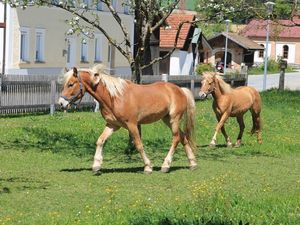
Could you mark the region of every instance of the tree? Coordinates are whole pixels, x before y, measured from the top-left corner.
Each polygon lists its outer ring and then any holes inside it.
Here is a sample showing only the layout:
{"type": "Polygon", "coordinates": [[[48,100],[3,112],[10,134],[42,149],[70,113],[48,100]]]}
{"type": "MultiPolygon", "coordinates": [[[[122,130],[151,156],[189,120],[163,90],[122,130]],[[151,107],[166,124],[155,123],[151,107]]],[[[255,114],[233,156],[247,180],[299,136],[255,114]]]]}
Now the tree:
{"type": "MultiPolygon", "coordinates": [[[[100,31],[105,37],[111,45],[115,47],[127,60],[132,72],[132,80],[139,83],[142,70],[165,58],[169,57],[174,51],[178,40],[180,30],[184,23],[188,23],[191,21],[184,21],[179,24],[178,30],[174,44],[174,48],[162,57],[158,57],[147,61],[143,60],[150,43],[150,38],[152,34],[165,24],[168,17],[177,6],[180,0],[125,0],[123,4],[130,8],[130,13],[134,16],[135,26],[135,52],[132,52],[132,48],[131,37],[120,16],[113,6],[111,0],[92,0],[92,4],[88,5],[84,3],[86,1],[72,0],[6,0],[13,7],[21,7],[24,9],[34,5],[41,6],[56,7],[70,13],[72,17],[68,22],[70,26],[69,34],[80,33],[88,37],[92,37],[95,29],[100,31]],[[122,31],[123,37],[122,43],[118,43],[114,37],[110,36],[108,31],[104,29],[98,15],[92,10],[100,2],[105,4],[114,19],[122,31]]],[[[192,21],[194,24],[196,21],[192,21]]]]}
{"type": "MultiPolygon", "coordinates": [[[[211,22],[221,22],[229,18],[232,22],[239,24],[248,22],[250,19],[255,18],[266,19],[267,17],[266,9],[264,5],[266,1],[260,0],[198,0],[197,10],[200,17],[204,18],[211,22]]],[[[288,0],[290,1],[282,0],[276,0],[272,2],[276,3],[275,4],[272,16],[275,19],[287,19],[291,18],[297,10],[298,4],[297,0],[288,0]]]]}

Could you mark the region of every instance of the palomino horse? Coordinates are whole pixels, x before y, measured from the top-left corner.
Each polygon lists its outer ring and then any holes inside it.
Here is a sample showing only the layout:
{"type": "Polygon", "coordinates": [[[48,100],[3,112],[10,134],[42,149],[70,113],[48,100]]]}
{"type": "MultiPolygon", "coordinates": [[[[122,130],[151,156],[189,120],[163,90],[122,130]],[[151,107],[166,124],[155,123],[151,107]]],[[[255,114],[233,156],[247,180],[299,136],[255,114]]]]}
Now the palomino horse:
{"type": "Polygon", "coordinates": [[[210,146],[214,147],[216,144],[217,133],[221,130],[225,138],[228,147],[232,146],[230,139],[225,130],[224,124],[228,117],[236,117],[239,124],[240,131],[237,138],[236,147],[239,147],[241,144],[242,137],[245,126],[243,117],[245,113],[249,110],[251,111],[253,124],[252,130],[252,134],[257,132],[257,139],[260,144],[262,143],[261,134],[261,119],[260,115],[261,109],[261,100],[260,95],[255,88],[246,86],[233,89],[218,74],[214,72],[204,72],[203,75],[202,85],[201,89],[199,93],[201,99],[206,98],[208,94],[212,94],[214,100],[212,106],[217,118],[218,122],[217,126],[216,126],[214,135],[211,141],[210,146]]]}
{"type": "Polygon", "coordinates": [[[139,152],[144,162],[144,173],[152,173],[152,165],[145,152],[139,133],[138,124],[145,124],[152,123],[161,119],[168,125],[172,132],[173,137],[171,146],[161,168],[162,172],[168,172],[172,161],[173,154],[179,142],[183,145],[189,161],[190,169],[194,169],[197,165],[193,151],[195,146],[192,139],[192,135],[194,126],[195,108],[195,102],[192,94],[188,89],[179,87],[171,83],[159,82],[147,85],[139,85],[127,80],[111,76],[106,74],[103,66],[99,64],[90,69],[83,69],[77,70],[75,67],[64,75],[64,85],[61,96],[58,103],[65,108],[76,101],[82,98],[86,92],[93,96],[100,104],[100,110],[103,117],[106,121],[106,126],[97,141],[95,154],[92,169],[96,172],[101,169],[103,159],[102,152],[103,146],[108,137],[115,131],[122,127],[128,130],[133,140],[134,145],[139,152]],[[185,117],[184,132],[180,130],[180,121],[185,117]]]}

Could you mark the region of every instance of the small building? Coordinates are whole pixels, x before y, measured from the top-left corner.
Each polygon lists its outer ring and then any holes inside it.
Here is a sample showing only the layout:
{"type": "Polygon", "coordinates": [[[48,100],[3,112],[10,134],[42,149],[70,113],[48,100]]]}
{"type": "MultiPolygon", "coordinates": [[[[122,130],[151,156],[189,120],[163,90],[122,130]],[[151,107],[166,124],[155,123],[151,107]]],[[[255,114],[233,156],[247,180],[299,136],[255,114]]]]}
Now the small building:
{"type": "MultiPolygon", "coordinates": [[[[4,3],[0,1],[0,25],[6,29],[6,37],[3,38],[4,28],[0,30],[0,66],[3,67],[3,62],[5,62],[5,74],[46,74],[55,75],[60,73],[65,67],[69,68],[74,66],[81,67],[90,67],[96,63],[103,63],[110,69],[112,73],[123,74],[132,74],[127,59],[117,51],[107,40],[104,35],[96,30],[93,38],[88,38],[74,34],[69,34],[70,26],[65,22],[73,18],[72,14],[55,7],[33,6],[29,7],[24,10],[20,8],[12,8],[7,4],[6,14],[8,19],[4,25],[4,3]],[[5,48],[5,56],[3,54],[5,48]]],[[[90,1],[84,1],[91,10],[93,14],[97,14],[102,26],[111,37],[115,38],[117,43],[122,43],[123,39],[123,34],[117,23],[112,16],[105,4],[100,2],[96,5],[90,1]]],[[[120,0],[113,3],[116,10],[119,14],[123,24],[128,28],[133,44],[134,21],[133,17],[129,13],[128,6],[123,5],[124,0],[120,0]]]]}
{"type": "MultiPolygon", "coordinates": [[[[175,51],[173,52],[171,56],[160,62],[159,74],[180,75],[189,75],[193,74],[195,65],[197,65],[199,61],[208,62],[209,54],[212,50],[206,39],[199,28],[195,25],[190,23],[185,23],[180,31],[178,40],[175,51]]],[[[160,41],[159,45],[160,49],[160,56],[164,56],[166,54],[172,49],[174,48],[176,36],[178,29],[179,24],[183,21],[193,21],[197,18],[195,12],[179,10],[173,13],[168,17],[166,26],[160,28],[160,41]]]]}
{"type": "Polygon", "coordinates": [[[229,68],[236,70],[240,70],[242,62],[243,63],[249,66],[253,65],[254,61],[254,55],[257,50],[263,50],[264,48],[256,43],[250,39],[246,37],[241,36],[235,33],[223,32],[209,39],[208,42],[212,48],[212,53],[210,59],[209,57],[209,62],[215,66],[218,61],[225,62],[225,48],[226,36],[228,41],[227,48],[227,65],[229,65],[228,69],[229,68]]]}
{"type": "MultiPolygon", "coordinates": [[[[277,20],[279,21],[270,22],[269,42],[268,49],[268,57],[272,59],[276,60],[280,57],[287,60],[288,63],[300,66],[300,27],[295,25],[291,20],[277,20]]],[[[266,36],[267,20],[253,20],[239,33],[242,35],[251,39],[264,48],[266,47],[266,36]]],[[[264,50],[260,50],[255,53],[254,60],[255,63],[264,63],[264,50]]],[[[294,23],[300,24],[300,18],[294,18],[294,23]]]]}

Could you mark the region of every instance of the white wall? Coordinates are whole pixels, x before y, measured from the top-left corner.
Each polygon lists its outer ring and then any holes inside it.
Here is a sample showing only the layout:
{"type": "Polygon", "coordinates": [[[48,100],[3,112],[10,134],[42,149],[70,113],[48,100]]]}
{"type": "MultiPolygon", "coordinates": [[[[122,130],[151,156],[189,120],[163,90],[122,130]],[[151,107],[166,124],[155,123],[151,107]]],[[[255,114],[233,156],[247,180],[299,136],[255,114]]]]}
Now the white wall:
{"type": "MultiPolygon", "coordinates": [[[[263,63],[264,61],[264,57],[262,58],[259,57],[259,51],[255,51],[254,56],[254,63],[263,63]]],[[[270,58],[271,54],[271,43],[269,43],[268,46],[268,58],[270,58]]],[[[261,45],[261,44],[265,46],[266,48],[266,43],[264,42],[257,42],[257,44],[261,45]]],[[[265,56],[265,53],[264,54],[265,56]]]]}
{"type": "MultiPolygon", "coordinates": [[[[5,30],[0,28],[0,73],[2,72],[2,68],[3,54],[3,30],[5,30]]],[[[1,23],[4,22],[4,12],[3,14],[4,10],[3,12],[4,8],[4,5],[1,1],[0,6],[0,21],[1,23]]]]}
{"type": "MultiPolygon", "coordinates": [[[[6,61],[6,73],[37,74],[43,73],[44,74],[53,74],[65,67],[67,58],[66,54],[63,53],[67,46],[66,38],[69,37],[64,34],[71,28],[65,23],[66,18],[70,18],[70,15],[62,10],[55,8],[37,7],[31,7],[25,10],[17,9],[12,9],[8,6],[7,27],[8,25],[7,34],[6,61]],[[37,28],[41,28],[45,29],[45,63],[37,63],[34,58],[35,44],[35,31],[37,28]],[[20,27],[28,27],[30,39],[29,47],[30,49],[28,62],[24,63],[20,63],[20,27]],[[39,17],[39,21],[35,19],[39,17]]],[[[100,19],[104,22],[103,27],[108,31],[111,36],[116,38],[120,44],[123,40],[123,36],[120,29],[117,27],[116,23],[112,18],[110,13],[106,12],[99,12],[100,19]],[[115,27],[115,29],[111,29],[111,27],[115,27]]],[[[91,67],[94,63],[94,55],[95,49],[94,44],[94,40],[88,40],[88,59],[89,63],[80,63],[80,38],[76,36],[76,58],[75,65],[78,67],[91,67]]],[[[122,73],[131,73],[129,65],[126,59],[116,49],[115,60],[115,71],[119,71],[122,73]]],[[[129,15],[120,14],[122,21],[128,29],[130,33],[130,37],[133,43],[133,18],[129,15]]],[[[104,37],[102,43],[103,44],[101,56],[102,55],[103,62],[107,67],[108,51],[108,42],[104,37]]],[[[0,19],[3,13],[0,10],[0,19]]]]}
{"type": "Polygon", "coordinates": [[[193,63],[193,53],[188,53],[187,51],[175,50],[175,52],[171,55],[170,62],[170,72],[169,70],[170,75],[190,75],[193,63]]]}
{"type": "Polygon", "coordinates": [[[276,59],[278,55],[279,56],[283,56],[283,46],[286,45],[287,45],[289,49],[288,53],[288,57],[287,62],[290,63],[295,63],[295,53],[296,45],[294,44],[278,43],[280,44],[276,44],[276,59]]]}

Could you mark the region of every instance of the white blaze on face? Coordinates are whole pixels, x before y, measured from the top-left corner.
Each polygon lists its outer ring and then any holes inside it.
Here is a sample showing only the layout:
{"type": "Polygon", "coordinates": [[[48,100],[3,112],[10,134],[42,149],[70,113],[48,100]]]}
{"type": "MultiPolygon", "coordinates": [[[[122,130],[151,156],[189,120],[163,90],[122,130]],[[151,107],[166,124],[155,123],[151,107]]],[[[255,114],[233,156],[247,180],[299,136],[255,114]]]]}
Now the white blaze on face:
{"type": "Polygon", "coordinates": [[[69,104],[69,102],[63,98],[61,96],[58,101],[58,104],[62,106],[64,108],[66,108],[69,104]]]}

